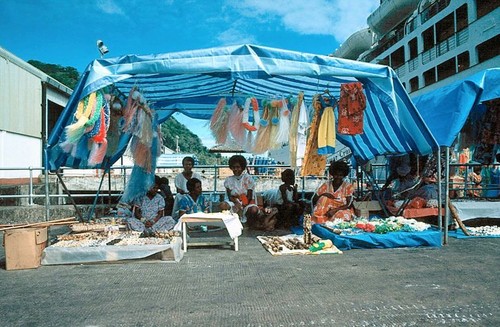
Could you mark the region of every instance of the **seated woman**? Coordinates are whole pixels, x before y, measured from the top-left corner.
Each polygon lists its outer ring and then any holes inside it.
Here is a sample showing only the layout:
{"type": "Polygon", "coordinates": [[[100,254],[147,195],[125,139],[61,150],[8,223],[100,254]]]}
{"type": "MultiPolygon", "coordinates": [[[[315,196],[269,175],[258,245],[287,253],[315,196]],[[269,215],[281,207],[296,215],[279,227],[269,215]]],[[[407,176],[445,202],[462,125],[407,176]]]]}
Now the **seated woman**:
{"type": "Polygon", "coordinates": [[[303,205],[299,200],[297,189],[297,185],[295,183],[295,175],[293,169],[285,169],[281,174],[282,183],[278,189],[272,189],[263,192],[263,198],[265,203],[270,206],[278,208],[278,225],[287,228],[298,225],[299,221],[299,216],[303,214],[303,205]]]}
{"type": "Polygon", "coordinates": [[[241,155],[235,155],[229,158],[229,168],[233,171],[233,176],[230,176],[223,182],[226,189],[226,200],[219,205],[222,210],[231,210],[239,215],[242,223],[247,223],[250,228],[269,230],[273,230],[276,223],[276,217],[277,209],[262,210],[255,204],[254,195],[254,191],[255,183],[251,175],[246,172],[247,163],[246,159],[241,155]]]}
{"type": "Polygon", "coordinates": [[[315,204],[313,211],[312,220],[317,223],[323,223],[330,220],[339,219],[349,221],[353,219],[352,198],[354,189],[352,184],[343,179],[349,174],[349,168],[346,162],[340,161],[332,162],[329,168],[329,175],[331,179],[320,186],[314,196],[313,201],[315,204]]]}
{"type": "Polygon", "coordinates": [[[189,193],[184,195],[179,202],[179,217],[185,214],[197,213],[202,212],[209,212],[210,206],[209,201],[203,196],[202,191],[202,182],[196,178],[192,178],[187,181],[186,186],[189,192],[189,193]]]}
{"type": "Polygon", "coordinates": [[[133,204],[133,210],[132,210],[134,217],[127,218],[127,224],[131,230],[142,232],[146,236],[153,236],[155,232],[165,232],[171,230],[176,223],[171,216],[164,216],[165,201],[162,196],[158,194],[159,182],[159,178],[156,178],[150,190],[146,194],[133,204]]]}
{"type": "Polygon", "coordinates": [[[414,187],[416,187],[418,180],[415,175],[411,173],[411,169],[409,165],[404,164],[396,168],[396,174],[389,177],[381,190],[383,193],[383,197],[385,200],[405,198],[414,187]]]}
{"type": "Polygon", "coordinates": [[[193,168],[195,164],[195,160],[191,157],[187,156],[182,159],[183,171],[176,176],[174,181],[176,189],[176,193],[175,200],[173,206],[173,213],[172,215],[175,220],[178,220],[179,216],[178,215],[179,208],[178,206],[179,202],[183,196],[189,193],[186,185],[188,180],[192,178],[196,178],[200,181],[202,179],[201,175],[193,171],[193,168]]]}

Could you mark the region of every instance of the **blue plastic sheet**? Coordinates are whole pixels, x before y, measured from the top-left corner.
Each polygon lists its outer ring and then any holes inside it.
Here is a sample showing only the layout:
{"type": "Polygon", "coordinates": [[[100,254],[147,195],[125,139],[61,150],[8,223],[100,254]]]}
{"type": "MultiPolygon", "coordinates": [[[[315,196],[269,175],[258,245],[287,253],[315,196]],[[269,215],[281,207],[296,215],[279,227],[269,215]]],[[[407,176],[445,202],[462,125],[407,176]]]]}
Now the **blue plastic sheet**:
{"type": "Polygon", "coordinates": [[[419,232],[391,232],[386,234],[366,233],[362,233],[354,235],[339,235],[334,233],[320,224],[316,224],[312,226],[312,233],[323,239],[331,239],[335,246],[341,250],[378,248],[379,249],[386,248],[409,247],[420,247],[424,246],[441,247],[441,232],[436,229],[431,229],[419,232]]]}

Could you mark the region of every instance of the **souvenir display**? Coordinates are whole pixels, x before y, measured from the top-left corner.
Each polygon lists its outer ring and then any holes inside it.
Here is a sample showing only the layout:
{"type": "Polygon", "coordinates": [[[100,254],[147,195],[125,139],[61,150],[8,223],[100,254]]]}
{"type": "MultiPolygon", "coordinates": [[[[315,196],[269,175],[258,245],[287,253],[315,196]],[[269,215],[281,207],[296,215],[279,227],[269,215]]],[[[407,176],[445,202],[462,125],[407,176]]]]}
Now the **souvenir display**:
{"type": "Polygon", "coordinates": [[[414,232],[423,231],[432,227],[428,224],[411,219],[407,219],[403,217],[398,217],[392,216],[386,219],[373,219],[369,221],[365,219],[356,219],[352,221],[345,221],[338,219],[324,223],[324,226],[331,230],[335,233],[341,235],[354,235],[362,233],[368,233],[385,234],[391,232],[414,232]]]}
{"type": "Polygon", "coordinates": [[[286,235],[284,236],[258,236],[257,238],[266,250],[273,255],[300,255],[323,254],[343,254],[330,240],[322,240],[315,236],[312,239],[312,244],[305,244],[302,239],[296,235],[286,235]]]}
{"type": "Polygon", "coordinates": [[[77,109],[74,115],[74,122],[65,128],[65,140],[60,145],[64,152],[70,153],[73,158],[81,160],[86,160],[91,167],[102,163],[107,151],[107,140],[106,136],[110,121],[110,112],[109,105],[102,90],[90,94],[79,101],[77,109]]]}

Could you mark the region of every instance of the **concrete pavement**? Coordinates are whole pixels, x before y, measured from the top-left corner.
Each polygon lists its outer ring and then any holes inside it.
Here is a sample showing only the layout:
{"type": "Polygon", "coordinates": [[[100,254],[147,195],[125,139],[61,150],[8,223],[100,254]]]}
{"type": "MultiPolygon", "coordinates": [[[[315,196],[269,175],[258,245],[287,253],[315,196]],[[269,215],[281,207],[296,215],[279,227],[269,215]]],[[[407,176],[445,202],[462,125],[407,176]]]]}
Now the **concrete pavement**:
{"type": "MultiPolygon", "coordinates": [[[[222,248],[190,248],[179,263],[131,261],[124,263],[46,266],[31,270],[11,271],[0,269],[0,313],[2,326],[343,326],[500,326],[500,290],[498,278],[500,238],[450,240],[449,245],[438,248],[414,248],[359,250],[346,251],[341,255],[297,256],[270,256],[255,237],[264,233],[246,231],[240,239],[240,252],[222,248]]],[[[225,236],[223,232],[210,232],[191,236],[220,239],[225,236]]],[[[51,229],[51,234],[62,232],[62,228],[51,229]]],[[[5,257],[1,248],[0,261],[5,257]]]]}

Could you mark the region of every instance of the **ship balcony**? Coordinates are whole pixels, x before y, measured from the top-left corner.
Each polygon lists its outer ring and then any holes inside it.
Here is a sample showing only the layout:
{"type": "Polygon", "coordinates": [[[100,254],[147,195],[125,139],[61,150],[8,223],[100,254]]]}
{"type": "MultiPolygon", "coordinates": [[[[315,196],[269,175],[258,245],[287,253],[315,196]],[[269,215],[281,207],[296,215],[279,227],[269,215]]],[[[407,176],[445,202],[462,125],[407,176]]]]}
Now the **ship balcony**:
{"type": "Polygon", "coordinates": [[[464,44],[466,44],[469,38],[469,29],[465,28],[450,37],[442,42],[441,42],[433,47],[422,53],[422,64],[424,65],[432,61],[442,55],[464,44]]]}
{"type": "Polygon", "coordinates": [[[407,74],[412,72],[418,69],[421,65],[425,65],[433,61],[441,56],[458,47],[467,43],[469,39],[469,29],[465,28],[452,36],[420,54],[418,56],[407,61],[403,64],[397,67],[392,67],[400,79],[407,74]]]}

